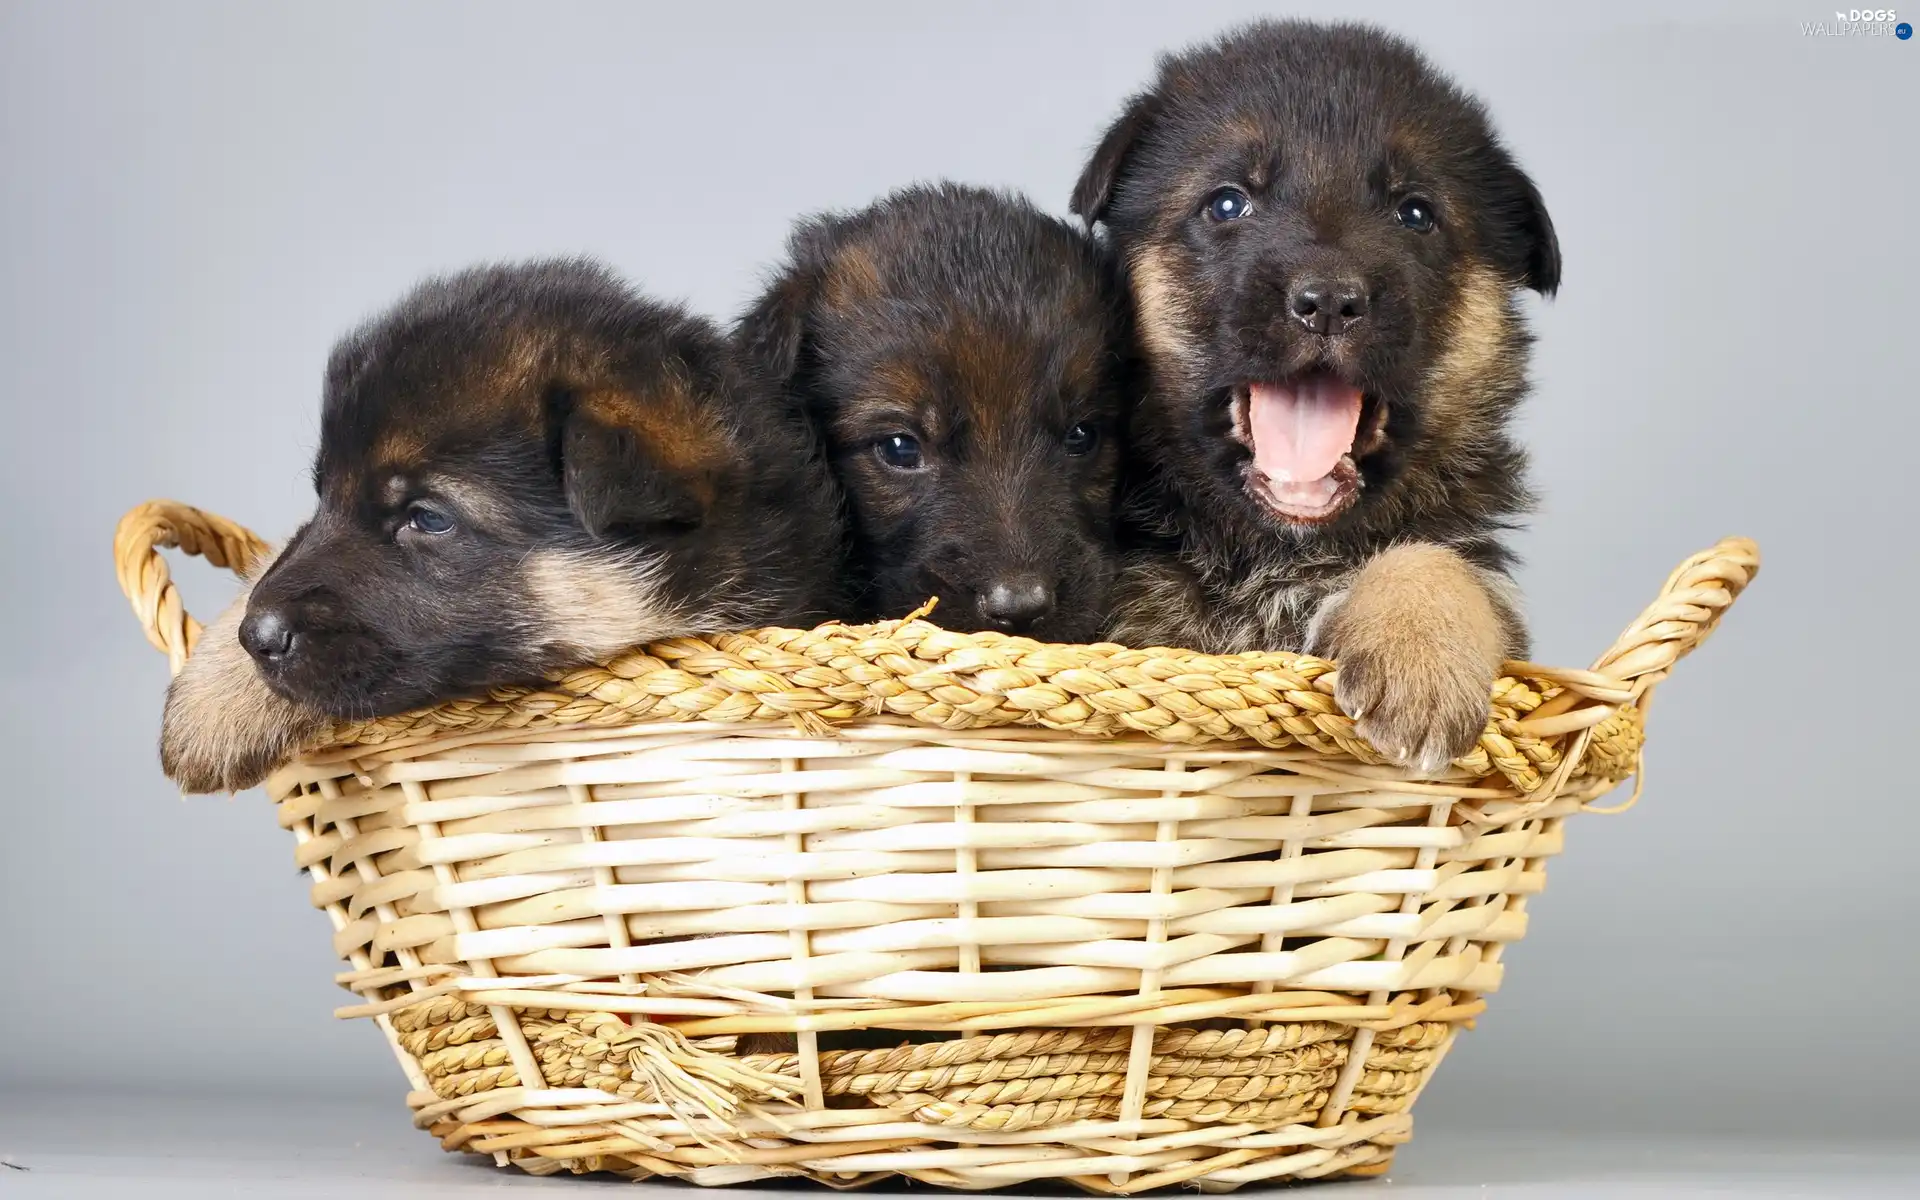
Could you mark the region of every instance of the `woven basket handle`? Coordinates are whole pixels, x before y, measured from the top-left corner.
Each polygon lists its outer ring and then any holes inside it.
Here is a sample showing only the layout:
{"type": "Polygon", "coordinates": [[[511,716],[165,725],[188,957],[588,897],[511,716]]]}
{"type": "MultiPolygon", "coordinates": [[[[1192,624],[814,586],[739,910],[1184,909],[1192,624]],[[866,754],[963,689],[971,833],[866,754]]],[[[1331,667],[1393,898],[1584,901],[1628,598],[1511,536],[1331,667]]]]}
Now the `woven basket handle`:
{"type": "Polygon", "coordinates": [[[1558,683],[1566,689],[1519,723],[1527,732],[1543,736],[1589,728],[1622,705],[1641,703],[1654,686],[1669,676],[1675,663],[1702,643],[1717,626],[1722,615],[1757,573],[1761,561],[1757,545],[1747,538],[1730,537],[1687,559],[1671,574],[1657,597],[1588,670],[1573,670],[1523,662],[1509,662],[1503,670],[1508,675],[1558,683]]]}
{"type": "Polygon", "coordinates": [[[118,522],[113,553],[119,582],[152,645],[168,655],[173,673],[179,673],[200,634],[201,624],[186,612],[161,551],[173,547],[231,570],[242,579],[269,548],[267,543],[244,527],[193,507],[173,501],[151,501],[132,509],[118,522]]]}
{"type": "Polygon", "coordinates": [[[1761,561],[1757,544],[1747,538],[1729,537],[1684,561],[1667,579],[1657,598],[1593,664],[1592,670],[1627,685],[1636,698],[1667,677],[1675,663],[1702,643],[1713,632],[1726,610],[1757,574],[1761,561]]]}

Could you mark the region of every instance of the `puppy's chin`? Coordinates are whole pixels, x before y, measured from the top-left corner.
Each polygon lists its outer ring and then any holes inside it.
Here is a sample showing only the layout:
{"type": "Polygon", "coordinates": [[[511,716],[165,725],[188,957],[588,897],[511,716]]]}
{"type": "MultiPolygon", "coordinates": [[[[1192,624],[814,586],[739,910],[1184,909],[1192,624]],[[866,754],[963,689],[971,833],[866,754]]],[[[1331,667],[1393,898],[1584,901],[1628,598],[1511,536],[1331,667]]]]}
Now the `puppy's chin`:
{"type": "Polygon", "coordinates": [[[346,722],[374,719],[430,707],[451,696],[485,690],[479,687],[462,688],[444,680],[439,688],[410,682],[400,675],[385,673],[370,675],[359,671],[331,678],[318,663],[312,670],[286,675],[268,675],[263,682],[282,702],[335,721],[346,722]]]}
{"type": "Polygon", "coordinates": [[[1247,453],[1236,457],[1233,466],[1242,493],[1265,515],[1297,529],[1309,529],[1333,523],[1360,501],[1366,484],[1358,464],[1384,447],[1386,407],[1376,396],[1332,373],[1316,370],[1275,381],[1253,380],[1229,387],[1225,399],[1229,415],[1229,438],[1247,453]]]}
{"type": "Polygon", "coordinates": [[[245,614],[247,597],[244,593],[219,619],[205,629],[192,656],[168,689],[160,745],[161,764],[165,773],[185,791],[195,793],[234,792],[254,786],[324,732],[330,723],[318,711],[290,700],[269,687],[238,640],[238,627],[245,614]]]}
{"type": "MultiPolygon", "coordinates": [[[[1104,612],[1104,604],[1097,612],[1083,599],[1071,599],[1072,611],[1063,611],[1055,618],[1044,618],[1027,627],[1011,631],[1011,635],[1042,643],[1069,645],[1081,645],[1097,641],[1100,633],[1100,621],[1094,618],[1104,612]]],[[[994,625],[976,625],[974,629],[995,629],[994,625]]]]}

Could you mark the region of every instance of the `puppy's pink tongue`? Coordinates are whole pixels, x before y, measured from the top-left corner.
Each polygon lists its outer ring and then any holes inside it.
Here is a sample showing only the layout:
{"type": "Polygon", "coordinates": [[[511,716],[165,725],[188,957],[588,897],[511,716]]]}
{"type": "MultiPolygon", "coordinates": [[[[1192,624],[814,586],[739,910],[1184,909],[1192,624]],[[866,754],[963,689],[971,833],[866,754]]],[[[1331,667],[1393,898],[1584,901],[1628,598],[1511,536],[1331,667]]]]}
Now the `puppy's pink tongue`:
{"type": "Polygon", "coordinates": [[[1256,469],[1275,484],[1310,483],[1326,478],[1353,445],[1363,400],[1360,391],[1335,378],[1315,376],[1289,384],[1250,383],[1248,425],[1256,469]]]}

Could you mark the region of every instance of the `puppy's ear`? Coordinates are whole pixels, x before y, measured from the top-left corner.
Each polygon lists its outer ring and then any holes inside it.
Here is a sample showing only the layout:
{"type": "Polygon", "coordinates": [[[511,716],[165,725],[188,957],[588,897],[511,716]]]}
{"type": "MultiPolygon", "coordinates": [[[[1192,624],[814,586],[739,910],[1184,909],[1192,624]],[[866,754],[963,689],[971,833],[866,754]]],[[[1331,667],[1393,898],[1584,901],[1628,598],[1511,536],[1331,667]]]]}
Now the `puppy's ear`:
{"type": "Polygon", "coordinates": [[[1131,98],[1122,113],[1110,126],[1084,168],[1075,186],[1070,203],[1070,212],[1082,218],[1089,228],[1105,220],[1127,160],[1143,136],[1159,117],[1161,105],[1157,93],[1145,92],[1131,98]]]}
{"type": "Polygon", "coordinates": [[[1553,223],[1538,189],[1530,177],[1503,153],[1498,201],[1493,216],[1499,223],[1494,244],[1498,249],[1501,268],[1542,296],[1552,297],[1561,281],[1561,253],[1553,223]]]}
{"type": "Polygon", "coordinates": [[[730,462],[728,431],[694,389],[705,385],[680,371],[664,371],[655,379],[636,386],[598,388],[566,393],[560,403],[558,447],[563,487],[569,507],[582,527],[594,537],[687,532],[704,524],[717,498],[730,462]]]}
{"type": "Polygon", "coordinates": [[[790,385],[801,372],[811,314],[820,291],[825,270],[817,232],[803,225],[789,240],[790,261],[738,321],[733,332],[734,343],[751,364],[769,380],[790,385]]]}

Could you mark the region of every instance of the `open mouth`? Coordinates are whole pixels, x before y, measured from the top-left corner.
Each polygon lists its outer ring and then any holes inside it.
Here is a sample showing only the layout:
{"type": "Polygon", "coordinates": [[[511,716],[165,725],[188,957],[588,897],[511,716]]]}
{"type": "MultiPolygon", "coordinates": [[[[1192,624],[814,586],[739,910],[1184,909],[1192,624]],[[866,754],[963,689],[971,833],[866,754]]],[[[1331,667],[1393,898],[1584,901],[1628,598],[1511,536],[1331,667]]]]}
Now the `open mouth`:
{"type": "Polygon", "coordinates": [[[1276,382],[1251,381],[1231,389],[1230,400],[1234,436],[1253,454],[1244,471],[1247,491],[1277,515],[1294,523],[1317,524],[1332,520],[1353,503],[1363,485],[1356,462],[1381,442],[1384,408],[1357,387],[1330,373],[1315,372],[1276,382]]]}

